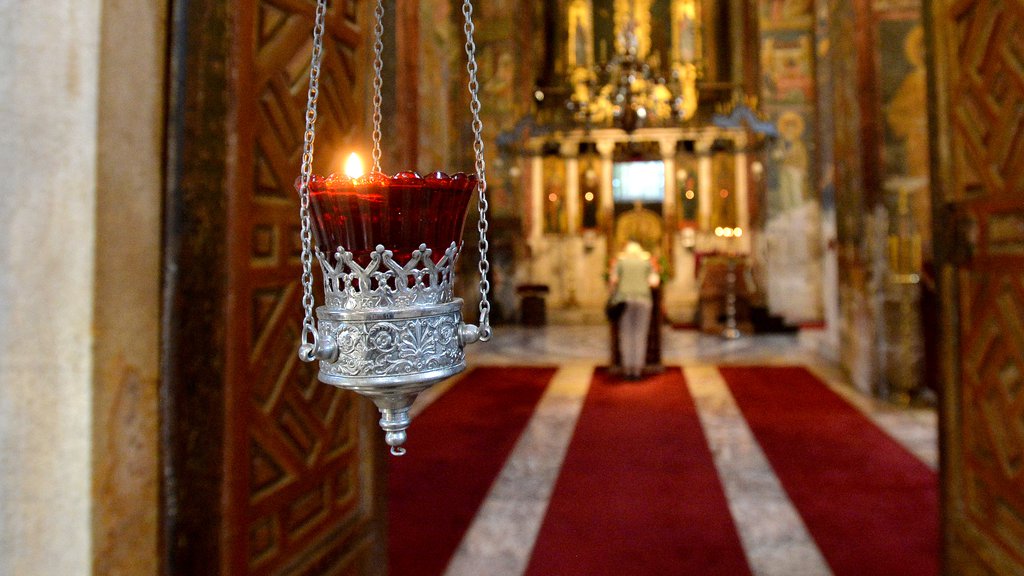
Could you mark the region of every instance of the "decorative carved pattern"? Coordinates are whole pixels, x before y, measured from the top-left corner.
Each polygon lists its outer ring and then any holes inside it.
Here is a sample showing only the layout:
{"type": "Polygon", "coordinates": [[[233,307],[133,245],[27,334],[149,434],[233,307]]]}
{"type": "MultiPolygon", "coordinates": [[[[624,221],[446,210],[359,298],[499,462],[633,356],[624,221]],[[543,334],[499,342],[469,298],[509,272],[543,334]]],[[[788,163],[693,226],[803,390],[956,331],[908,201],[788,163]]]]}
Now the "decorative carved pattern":
{"type": "Polygon", "coordinates": [[[961,398],[963,408],[962,437],[964,458],[962,492],[965,511],[974,529],[985,534],[987,538],[1000,543],[1005,550],[1016,551],[1019,560],[1024,564],[1024,523],[1014,521],[1024,510],[1024,426],[1024,377],[1024,280],[1020,274],[985,275],[971,288],[970,304],[962,309],[971,313],[965,324],[966,330],[963,347],[963,378],[961,398]]]}
{"type": "Polygon", "coordinates": [[[990,253],[1012,255],[1024,255],[1024,210],[1014,212],[993,214],[988,218],[987,227],[986,247],[990,253]]]}
{"type": "MultiPolygon", "coordinates": [[[[247,243],[236,289],[248,330],[240,342],[248,369],[234,377],[231,395],[234,426],[228,449],[243,452],[246,465],[229,468],[225,481],[235,512],[229,529],[242,536],[232,542],[233,571],[254,574],[353,572],[377,546],[366,528],[375,513],[373,475],[361,446],[360,426],[374,426],[373,413],[349,393],[317,382],[315,367],[299,362],[295,352],[301,323],[298,200],[293,187],[300,163],[314,5],[312,1],[258,0],[246,10],[254,10],[252,44],[241,41],[241,69],[253,104],[242,107],[241,126],[251,126],[248,157],[251,183],[241,188],[249,194],[241,200],[232,236],[247,243]]],[[[325,52],[322,66],[317,137],[318,166],[335,162],[330,155],[351,132],[361,130],[365,104],[354,98],[362,92],[368,66],[365,50],[365,2],[342,0],[330,2],[326,22],[325,52]]]]}
{"type": "MultiPolygon", "coordinates": [[[[965,405],[976,408],[965,413],[967,445],[971,447],[970,454],[996,478],[1016,484],[1016,493],[1024,504],[1024,428],[1005,426],[1006,422],[1022,422],[1024,418],[1024,361],[1016,351],[1017,343],[1024,342],[1024,296],[1024,287],[1017,285],[1018,279],[1008,276],[981,285],[971,307],[978,316],[973,324],[976,331],[970,335],[965,346],[965,378],[964,395],[965,405]]],[[[981,475],[978,468],[972,468],[972,474],[981,475]]],[[[981,497],[975,492],[971,497],[981,497]]]]}
{"type": "Polygon", "coordinates": [[[945,350],[950,356],[943,409],[945,505],[947,572],[958,574],[1024,574],[1024,364],[1024,146],[1024,44],[1017,30],[1024,22],[1024,4],[999,0],[940,0],[933,4],[937,55],[935,96],[943,107],[935,115],[939,131],[939,170],[934,179],[951,220],[943,240],[946,270],[954,271],[959,298],[947,289],[944,306],[955,314],[945,322],[950,335],[945,350]]]}
{"type": "Polygon", "coordinates": [[[955,90],[953,123],[962,185],[967,187],[980,182],[988,194],[1019,193],[1024,186],[1024,48],[1019,31],[1024,24],[1024,6],[1019,2],[997,2],[989,0],[967,0],[951,7],[950,15],[955,22],[954,40],[957,46],[958,80],[955,90]]]}

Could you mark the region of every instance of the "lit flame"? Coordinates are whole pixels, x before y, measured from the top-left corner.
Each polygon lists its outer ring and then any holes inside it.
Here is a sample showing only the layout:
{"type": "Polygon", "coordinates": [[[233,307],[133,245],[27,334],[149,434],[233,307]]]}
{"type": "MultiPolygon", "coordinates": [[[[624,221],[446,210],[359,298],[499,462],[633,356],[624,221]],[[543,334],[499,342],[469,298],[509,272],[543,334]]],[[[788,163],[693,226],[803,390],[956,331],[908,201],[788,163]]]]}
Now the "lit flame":
{"type": "Polygon", "coordinates": [[[347,177],[354,179],[363,176],[364,172],[363,162],[357,153],[353,152],[346,161],[344,167],[344,172],[347,177]]]}
{"type": "Polygon", "coordinates": [[[715,236],[722,237],[730,238],[734,237],[738,238],[743,236],[743,232],[742,228],[738,227],[733,228],[727,227],[716,227],[714,231],[715,236]]]}

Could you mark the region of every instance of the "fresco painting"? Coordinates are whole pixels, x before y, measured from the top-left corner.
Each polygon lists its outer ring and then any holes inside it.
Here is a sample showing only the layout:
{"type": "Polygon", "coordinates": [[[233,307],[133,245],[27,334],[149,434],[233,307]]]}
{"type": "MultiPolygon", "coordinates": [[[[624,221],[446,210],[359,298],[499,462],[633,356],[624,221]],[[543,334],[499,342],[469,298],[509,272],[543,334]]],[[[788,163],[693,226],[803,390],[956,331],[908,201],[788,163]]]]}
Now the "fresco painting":
{"type": "Polygon", "coordinates": [[[798,104],[812,101],[814,88],[813,68],[812,35],[805,31],[772,32],[764,35],[761,42],[762,86],[763,99],[775,103],[787,103],[798,104]]]}
{"type": "Polygon", "coordinates": [[[917,18],[881,19],[878,24],[879,50],[879,86],[881,114],[884,119],[882,134],[881,150],[883,169],[883,188],[891,198],[889,203],[897,206],[901,203],[915,215],[914,227],[921,238],[924,251],[930,251],[931,241],[930,227],[929,160],[927,102],[927,74],[925,65],[924,30],[917,18]]]}
{"type": "Polygon", "coordinates": [[[884,118],[883,157],[886,175],[899,176],[928,177],[928,163],[926,71],[924,58],[923,27],[915,19],[897,19],[879,21],[879,80],[884,118]]]}
{"type": "Polygon", "coordinates": [[[815,59],[813,2],[801,0],[762,0],[760,5],[761,27],[761,109],[775,124],[779,135],[767,143],[765,162],[766,197],[762,210],[765,220],[758,250],[760,262],[765,271],[766,292],[769,309],[792,323],[819,322],[822,318],[822,271],[821,214],[816,192],[818,182],[811,181],[816,159],[811,155],[815,147],[815,59]]]}

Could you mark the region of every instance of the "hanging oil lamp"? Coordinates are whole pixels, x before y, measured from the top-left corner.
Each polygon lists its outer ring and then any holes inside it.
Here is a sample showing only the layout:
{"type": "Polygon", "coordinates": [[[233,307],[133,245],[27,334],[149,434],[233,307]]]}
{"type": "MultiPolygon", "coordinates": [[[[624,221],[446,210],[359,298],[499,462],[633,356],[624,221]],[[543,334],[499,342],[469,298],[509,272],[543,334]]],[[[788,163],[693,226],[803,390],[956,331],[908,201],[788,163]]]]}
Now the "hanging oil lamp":
{"type": "Polygon", "coordinates": [[[299,180],[304,318],[298,356],[305,362],[319,361],[319,381],[368,396],[381,411],[380,425],[393,455],[403,455],[410,408],[418,393],[466,368],[464,347],[473,342],[490,340],[486,182],[471,0],[463,0],[475,160],[475,174],[435,172],[424,177],[408,170],[389,176],[380,171],[383,1],[376,1],[374,37],[373,168],[368,174],[316,176],[312,172],[320,68],[327,0],[317,0],[302,165],[299,180]],[[479,325],[465,324],[462,319],[462,299],[454,296],[455,265],[460,252],[467,208],[474,191],[478,194],[480,273],[479,325]],[[323,273],[325,304],[314,310],[312,259],[315,254],[323,273]]]}

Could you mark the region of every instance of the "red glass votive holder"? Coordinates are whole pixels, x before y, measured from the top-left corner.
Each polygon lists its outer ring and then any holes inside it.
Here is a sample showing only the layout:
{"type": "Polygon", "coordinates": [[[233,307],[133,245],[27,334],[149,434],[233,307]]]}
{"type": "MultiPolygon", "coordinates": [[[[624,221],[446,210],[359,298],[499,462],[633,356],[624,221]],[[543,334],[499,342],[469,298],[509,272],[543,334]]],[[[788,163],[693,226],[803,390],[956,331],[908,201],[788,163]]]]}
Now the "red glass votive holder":
{"type": "Polygon", "coordinates": [[[365,266],[370,262],[370,254],[378,244],[391,251],[396,262],[406,262],[423,243],[433,251],[432,260],[439,261],[452,242],[461,245],[468,204],[477,183],[477,176],[460,173],[449,176],[443,172],[434,172],[423,178],[414,172],[401,172],[391,177],[376,171],[357,178],[334,175],[325,177],[312,176],[309,186],[310,199],[317,245],[326,256],[333,256],[339,246],[350,252],[359,264],[365,266]]]}

